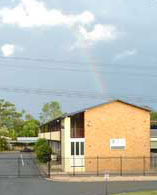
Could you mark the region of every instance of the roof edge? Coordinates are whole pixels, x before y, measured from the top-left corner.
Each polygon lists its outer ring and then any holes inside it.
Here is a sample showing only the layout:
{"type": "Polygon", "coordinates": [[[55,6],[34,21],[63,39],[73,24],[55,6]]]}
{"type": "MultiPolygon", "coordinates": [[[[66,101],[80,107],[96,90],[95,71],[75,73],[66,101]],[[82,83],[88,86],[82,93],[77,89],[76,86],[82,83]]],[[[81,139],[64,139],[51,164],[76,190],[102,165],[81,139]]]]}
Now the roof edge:
{"type": "Polygon", "coordinates": [[[86,108],[83,109],[79,111],[66,114],[64,114],[61,116],[57,118],[47,122],[41,125],[40,124],[40,128],[42,126],[44,126],[54,121],[63,119],[67,117],[72,116],[76,114],[78,114],[89,110],[103,105],[109,104],[115,102],[119,102],[135,107],[139,109],[146,110],[144,111],[151,112],[151,109],[144,107],[133,104],[119,99],[114,99],[116,100],[111,100],[105,103],[97,104],[97,105],[86,108]]]}

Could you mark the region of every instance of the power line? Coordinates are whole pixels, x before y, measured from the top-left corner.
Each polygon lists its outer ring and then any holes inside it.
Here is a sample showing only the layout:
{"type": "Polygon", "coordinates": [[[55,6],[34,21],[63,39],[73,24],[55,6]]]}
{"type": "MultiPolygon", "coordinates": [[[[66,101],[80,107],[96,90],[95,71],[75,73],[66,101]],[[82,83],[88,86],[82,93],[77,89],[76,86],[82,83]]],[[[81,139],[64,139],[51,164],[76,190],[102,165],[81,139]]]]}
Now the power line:
{"type": "MultiPolygon", "coordinates": [[[[41,70],[39,69],[43,70],[56,71],[69,72],[86,73],[92,73],[92,70],[79,69],[67,68],[50,67],[41,66],[35,67],[31,66],[31,67],[27,65],[28,66],[24,66],[10,65],[8,67],[8,64],[0,64],[1,67],[6,68],[16,69],[17,68],[21,69],[26,68],[30,68],[31,70],[33,69],[37,71],[41,70]]],[[[146,73],[141,73],[140,71],[140,73],[136,71],[137,72],[132,72],[128,71],[130,72],[112,71],[100,71],[96,70],[93,72],[101,74],[125,74],[131,76],[141,76],[152,77],[157,78],[157,74],[148,74],[148,72],[146,73]]]]}
{"type": "Polygon", "coordinates": [[[112,63],[105,63],[102,61],[91,61],[93,62],[79,61],[63,60],[54,59],[48,58],[39,58],[23,57],[8,57],[0,56],[0,59],[5,60],[5,61],[8,60],[25,61],[30,62],[28,61],[33,62],[42,62],[54,64],[54,63],[57,64],[61,64],[66,65],[64,64],[73,65],[82,65],[86,64],[87,65],[91,65],[93,64],[95,66],[105,67],[106,65],[113,66],[123,66],[125,68],[132,68],[132,67],[136,68],[141,68],[145,67],[146,68],[150,68],[150,65],[154,66],[156,69],[157,63],[151,64],[153,63],[143,64],[143,62],[141,67],[138,65],[140,64],[128,64],[112,63]]]}
{"type": "Polygon", "coordinates": [[[25,94],[29,95],[30,94],[48,96],[59,96],[68,98],[91,99],[96,99],[103,100],[107,98],[114,99],[126,99],[130,101],[137,101],[141,103],[142,102],[157,103],[157,97],[155,96],[142,96],[142,97],[135,95],[115,95],[109,92],[104,93],[98,93],[90,91],[85,91],[67,90],[63,90],[49,89],[31,88],[18,88],[0,87],[0,90],[6,92],[21,94],[25,94]]]}
{"type": "MultiPolygon", "coordinates": [[[[152,68],[148,67],[148,64],[147,66],[141,65],[143,66],[136,65],[116,64],[112,64],[101,62],[94,62],[94,65],[92,66],[87,62],[78,62],[67,60],[61,60],[51,59],[45,58],[47,59],[40,58],[20,57],[6,57],[0,56],[0,58],[6,61],[7,60],[13,60],[24,61],[31,62],[29,61],[36,62],[40,62],[44,63],[47,62],[51,63],[51,67],[50,65],[42,66],[38,64],[38,66],[36,67],[31,64],[27,64],[26,67],[24,64],[20,65],[15,64],[9,65],[11,64],[0,64],[1,67],[15,69],[20,68],[18,69],[28,68],[31,70],[35,69],[37,71],[41,70],[58,71],[67,72],[88,73],[92,73],[93,66],[95,68],[98,66],[101,66],[101,68],[105,68],[110,65],[111,66],[106,68],[117,68],[118,65],[118,70],[114,71],[101,70],[97,70],[95,69],[94,72],[100,74],[116,74],[116,75],[120,74],[132,76],[137,77],[142,76],[146,77],[157,78],[157,74],[153,74],[155,73],[153,70],[153,73],[148,73],[148,69],[152,71],[152,68]],[[90,65],[90,69],[78,68],[77,69],[74,67],[70,68],[66,66],[69,65],[75,65],[73,64],[81,65],[86,64],[90,65]],[[120,71],[121,68],[127,69],[130,68],[136,68],[136,72],[126,71],[128,72],[120,71]],[[52,67],[52,63],[64,65],[66,64],[63,69],[63,67],[52,67]],[[138,68],[143,71],[147,68],[147,72],[138,72],[137,71],[138,68]]],[[[156,68],[156,65],[154,64],[155,65],[154,67],[156,68]]]]}

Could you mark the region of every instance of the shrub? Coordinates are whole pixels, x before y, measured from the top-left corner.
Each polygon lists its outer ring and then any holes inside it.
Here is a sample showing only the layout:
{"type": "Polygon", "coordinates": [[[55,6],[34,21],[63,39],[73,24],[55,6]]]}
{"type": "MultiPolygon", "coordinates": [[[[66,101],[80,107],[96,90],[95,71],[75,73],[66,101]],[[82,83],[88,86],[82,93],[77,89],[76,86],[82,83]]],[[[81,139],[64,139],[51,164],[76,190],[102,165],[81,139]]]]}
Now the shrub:
{"type": "Polygon", "coordinates": [[[40,138],[40,140],[39,138],[35,144],[35,150],[42,145],[47,144],[48,144],[48,141],[46,139],[42,138],[40,138]]]}
{"type": "Polygon", "coordinates": [[[0,137],[0,151],[4,151],[8,149],[8,143],[5,138],[0,137]]]}
{"type": "Polygon", "coordinates": [[[37,159],[41,162],[45,163],[49,161],[51,157],[52,151],[50,146],[49,145],[47,140],[45,139],[38,139],[38,140],[35,145],[35,152],[37,156],[37,159]]]}

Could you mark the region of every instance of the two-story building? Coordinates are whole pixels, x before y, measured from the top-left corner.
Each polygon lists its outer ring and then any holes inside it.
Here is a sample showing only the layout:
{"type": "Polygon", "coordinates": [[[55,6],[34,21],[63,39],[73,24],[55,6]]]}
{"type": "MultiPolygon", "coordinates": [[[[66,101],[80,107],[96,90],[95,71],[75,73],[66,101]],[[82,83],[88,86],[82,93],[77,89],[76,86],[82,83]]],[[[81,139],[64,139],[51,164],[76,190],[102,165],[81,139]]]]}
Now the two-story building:
{"type": "MultiPolygon", "coordinates": [[[[90,157],[96,158],[97,157],[108,157],[112,158],[121,157],[144,157],[142,156],[150,157],[150,111],[148,108],[142,107],[135,105],[119,100],[112,101],[88,108],[84,109],[80,111],[64,115],[41,126],[39,136],[41,138],[46,138],[49,142],[52,147],[52,149],[56,154],[62,158],[62,166],[65,172],[71,172],[74,166],[76,171],[90,171],[97,168],[91,162],[90,157]]],[[[102,164],[102,170],[104,166],[108,166],[113,167],[112,163],[106,163],[102,164]]]]}

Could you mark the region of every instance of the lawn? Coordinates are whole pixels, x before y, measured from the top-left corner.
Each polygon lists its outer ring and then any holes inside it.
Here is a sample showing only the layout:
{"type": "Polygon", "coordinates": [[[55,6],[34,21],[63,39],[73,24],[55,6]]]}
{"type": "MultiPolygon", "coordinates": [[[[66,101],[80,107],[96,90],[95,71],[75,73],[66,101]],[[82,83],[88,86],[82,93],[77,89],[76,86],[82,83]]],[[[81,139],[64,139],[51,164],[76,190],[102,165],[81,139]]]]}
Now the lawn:
{"type": "Polygon", "coordinates": [[[134,192],[126,193],[116,194],[119,195],[157,195],[157,191],[145,191],[143,192],[134,192]]]}

